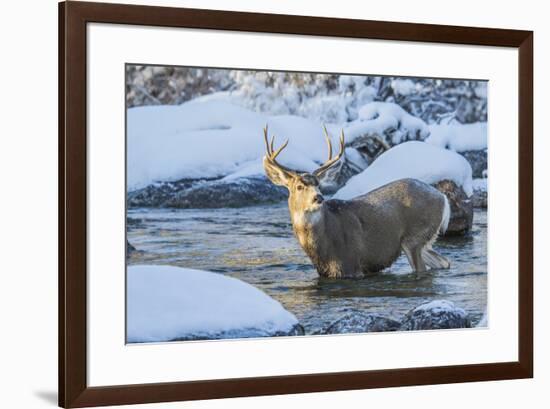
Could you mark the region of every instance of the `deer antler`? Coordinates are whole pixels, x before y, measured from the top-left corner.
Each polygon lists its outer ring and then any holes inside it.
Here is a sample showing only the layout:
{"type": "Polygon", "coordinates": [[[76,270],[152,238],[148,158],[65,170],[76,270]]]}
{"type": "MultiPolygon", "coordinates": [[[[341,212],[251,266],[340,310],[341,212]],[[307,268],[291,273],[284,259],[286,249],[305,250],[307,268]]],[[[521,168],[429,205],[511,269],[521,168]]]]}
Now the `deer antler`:
{"type": "Polygon", "coordinates": [[[344,135],[344,131],[342,130],[339,140],[340,144],[340,151],[336,157],[332,158],[332,146],[329,134],[325,126],[323,126],[325,138],[327,142],[328,148],[328,157],[327,161],[316,170],[314,172],[315,176],[320,176],[340,160],[344,153],[345,149],[344,135]]]}
{"type": "Polygon", "coordinates": [[[264,129],[264,139],[266,147],[266,154],[265,158],[273,165],[287,172],[292,174],[296,174],[296,172],[282,165],[276,161],[276,158],[288,144],[289,140],[287,139],[285,143],[274,152],[274,142],[275,136],[273,135],[269,143],[268,136],[268,126],[266,125],[264,129]]]}

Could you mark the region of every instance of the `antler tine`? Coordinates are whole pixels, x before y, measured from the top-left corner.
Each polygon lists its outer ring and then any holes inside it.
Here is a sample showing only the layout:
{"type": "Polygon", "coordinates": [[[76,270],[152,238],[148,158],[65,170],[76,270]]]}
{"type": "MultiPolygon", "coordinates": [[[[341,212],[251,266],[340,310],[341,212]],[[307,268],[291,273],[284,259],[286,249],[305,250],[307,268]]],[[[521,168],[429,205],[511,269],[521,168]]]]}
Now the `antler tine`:
{"type": "Polygon", "coordinates": [[[271,154],[273,153],[274,149],[274,143],[275,135],[272,135],[270,147],[270,150],[271,154]]]}
{"type": "Polygon", "coordinates": [[[276,151],[271,155],[271,159],[274,161],[274,160],[284,148],[288,145],[289,141],[288,138],[285,143],[276,151]]]}
{"type": "Polygon", "coordinates": [[[313,173],[319,176],[331,167],[340,160],[343,155],[345,151],[345,145],[344,134],[343,129],[340,136],[340,150],[338,154],[335,158],[330,158],[313,173]]]}
{"type": "Polygon", "coordinates": [[[269,157],[271,154],[270,147],[268,139],[268,128],[267,123],[266,126],[264,128],[264,139],[266,147],[266,150],[269,157]]]}
{"type": "Polygon", "coordinates": [[[264,139],[266,146],[266,159],[274,165],[282,169],[287,172],[292,173],[296,173],[295,171],[280,164],[276,161],[276,157],[281,153],[283,149],[285,149],[289,142],[288,138],[285,143],[275,151],[274,148],[274,144],[275,136],[273,135],[270,142],[268,135],[268,129],[267,124],[264,130],[264,139]]]}
{"type": "Polygon", "coordinates": [[[325,125],[323,125],[324,132],[325,138],[327,142],[328,146],[328,159],[326,160],[331,160],[332,158],[332,146],[329,134],[325,125]]]}

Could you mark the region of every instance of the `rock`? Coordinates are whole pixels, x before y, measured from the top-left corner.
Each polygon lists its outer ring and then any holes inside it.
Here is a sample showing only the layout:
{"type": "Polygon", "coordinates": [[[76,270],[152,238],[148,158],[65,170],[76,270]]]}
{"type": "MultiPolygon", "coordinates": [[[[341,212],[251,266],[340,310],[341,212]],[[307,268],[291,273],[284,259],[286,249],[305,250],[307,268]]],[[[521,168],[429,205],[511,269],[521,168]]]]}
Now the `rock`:
{"type": "Polygon", "coordinates": [[[474,192],[472,197],[473,205],[476,208],[487,208],[488,205],[487,196],[488,198],[487,191],[485,190],[474,189],[474,192]]]}
{"type": "Polygon", "coordinates": [[[487,208],[488,204],[487,182],[487,178],[479,178],[473,180],[473,197],[472,195],[473,206],[476,208],[487,208]]]}
{"type": "Polygon", "coordinates": [[[176,182],[167,182],[160,184],[152,185],[128,195],[128,206],[133,207],[162,207],[185,208],[211,208],[240,207],[280,202],[287,199],[288,194],[285,188],[274,185],[263,176],[255,176],[228,180],[223,179],[176,182]]]}
{"type": "Polygon", "coordinates": [[[126,252],[127,256],[129,256],[134,253],[138,251],[137,250],[134,246],[130,244],[128,240],[125,241],[127,241],[126,252]]]}
{"type": "MultiPolygon", "coordinates": [[[[342,187],[353,176],[359,173],[367,167],[367,160],[364,160],[364,164],[359,164],[350,160],[346,155],[339,163],[338,165],[331,168],[325,173],[320,181],[320,188],[323,194],[332,194],[342,187]]],[[[360,156],[360,153],[356,154],[360,156]]]]}
{"type": "Polygon", "coordinates": [[[209,182],[212,179],[199,179],[195,180],[187,179],[183,179],[175,182],[161,182],[153,184],[141,189],[129,192],[127,196],[127,203],[129,207],[164,207],[166,202],[172,198],[176,193],[190,188],[196,184],[209,182]]]}
{"type": "Polygon", "coordinates": [[[303,335],[304,331],[297,318],[276,300],[257,288],[243,281],[218,273],[164,265],[130,265],[127,269],[127,343],[160,342],[182,340],[263,337],[303,335]]]}
{"type": "Polygon", "coordinates": [[[254,338],[267,337],[296,336],[301,336],[305,334],[303,326],[299,324],[295,324],[289,331],[272,331],[260,330],[256,328],[247,328],[204,334],[198,333],[183,337],[179,337],[169,340],[170,341],[210,340],[225,339],[254,338]]]}
{"type": "Polygon", "coordinates": [[[400,323],[398,321],[375,314],[363,314],[359,312],[352,312],[332,323],[325,329],[321,330],[319,334],[334,334],[355,333],[378,332],[395,331],[400,328],[400,323]]]}
{"type": "Polygon", "coordinates": [[[482,150],[476,150],[461,152],[460,153],[470,164],[472,168],[472,178],[483,178],[484,173],[487,169],[487,148],[482,150]]]}
{"type": "Polygon", "coordinates": [[[448,227],[445,235],[462,235],[467,233],[471,230],[473,221],[473,202],[472,198],[467,196],[462,187],[457,186],[453,181],[448,180],[444,180],[432,185],[437,189],[446,195],[449,201],[451,211],[451,215],[448,227]]]}
{"type": "Polygon", "coordinates": [[[467,316],[466,312],[461,308],[456,307],[452,302],[444,300],[435,300],[421,305],[411,310],[406,314],[401,323],[400,330],[425,330],[440,329],[463,328],[471,328],[471,323],[467,316]]]}

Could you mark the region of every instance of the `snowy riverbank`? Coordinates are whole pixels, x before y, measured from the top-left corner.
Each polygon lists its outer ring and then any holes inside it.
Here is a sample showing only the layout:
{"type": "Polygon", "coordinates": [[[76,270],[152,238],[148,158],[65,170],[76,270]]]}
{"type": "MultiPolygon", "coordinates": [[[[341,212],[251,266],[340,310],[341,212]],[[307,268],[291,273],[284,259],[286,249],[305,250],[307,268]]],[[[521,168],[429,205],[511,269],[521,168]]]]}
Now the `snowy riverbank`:
{"type": "MultiPolygon", "coordinates": [[[[285,198],[285,190],[272,185],[265,177],[261,162],[265,149],[262,132],[264,125],[269,124],[270,134],[276,135],[276,143],[281,144],[288,138],[289,144],[279,157],[281,163],[296,170],[311,172],[326,159],[326,149],[321,122],[290,115],[268,115],[251,111],[222,100],[202,98],[176,106],[153,106],[128,109],[128,206],[177,207],[181,208],[236,207],[281,201],[285,198]]],[[[320,185],[338,197],[349,197],[349,192],[365,192],[371,188],[357,185],[357,181],[368,181],[369,186],[379,185],[402,177],[415,177],[432,184],[445,180],[451,180],[469,196],[473,195],[472,176],[480,177],[486,167],[487,128],[485,123],[470,124],[428,125],[393,103],[371,102],[359,108],[357,120],[340,124],[326,124],[334,145],[342,128],[346,136],[346,150],[338,180],[322,180],[320,185]],[[378,157],[382,144],[391,150],[378,157]]]]}

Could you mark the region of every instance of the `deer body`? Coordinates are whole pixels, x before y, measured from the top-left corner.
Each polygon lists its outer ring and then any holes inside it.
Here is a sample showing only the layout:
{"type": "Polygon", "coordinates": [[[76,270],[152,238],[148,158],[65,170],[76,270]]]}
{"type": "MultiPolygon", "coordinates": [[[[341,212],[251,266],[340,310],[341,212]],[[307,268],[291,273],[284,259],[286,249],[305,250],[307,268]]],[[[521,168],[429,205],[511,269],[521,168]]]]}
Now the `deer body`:
{"type": "Polygon", "coordinates": [[[274,159],[287,144],[274,153],[272,144],[267,143],[267,129],[265,135],[268,154],[264,159],[264,167],[269,178],[276,184],[286,186],[289,190],[289,209],[294,232],[301,246],[321,276],[335,278],[356,278],[390,267],[403,251],[414,271],[425,271],[427,265],[433,268],[449,268],[449,262],[442,256],[436,253],[431,247],[440,232],[445,232],[450,214],[449,204],[445,195],[429,185],[414,179],[404,179],[392,182],[364,195],[351,200],[324,200],[320,193],[318,179],[322,172],[339,160],[343,153],[343,134],[341,138],[341,149],[337,158],[332,159],[332,149],[329,138],[329,161],[313,174],[305,173],[299,174],[277,163],[274,159]]]}

